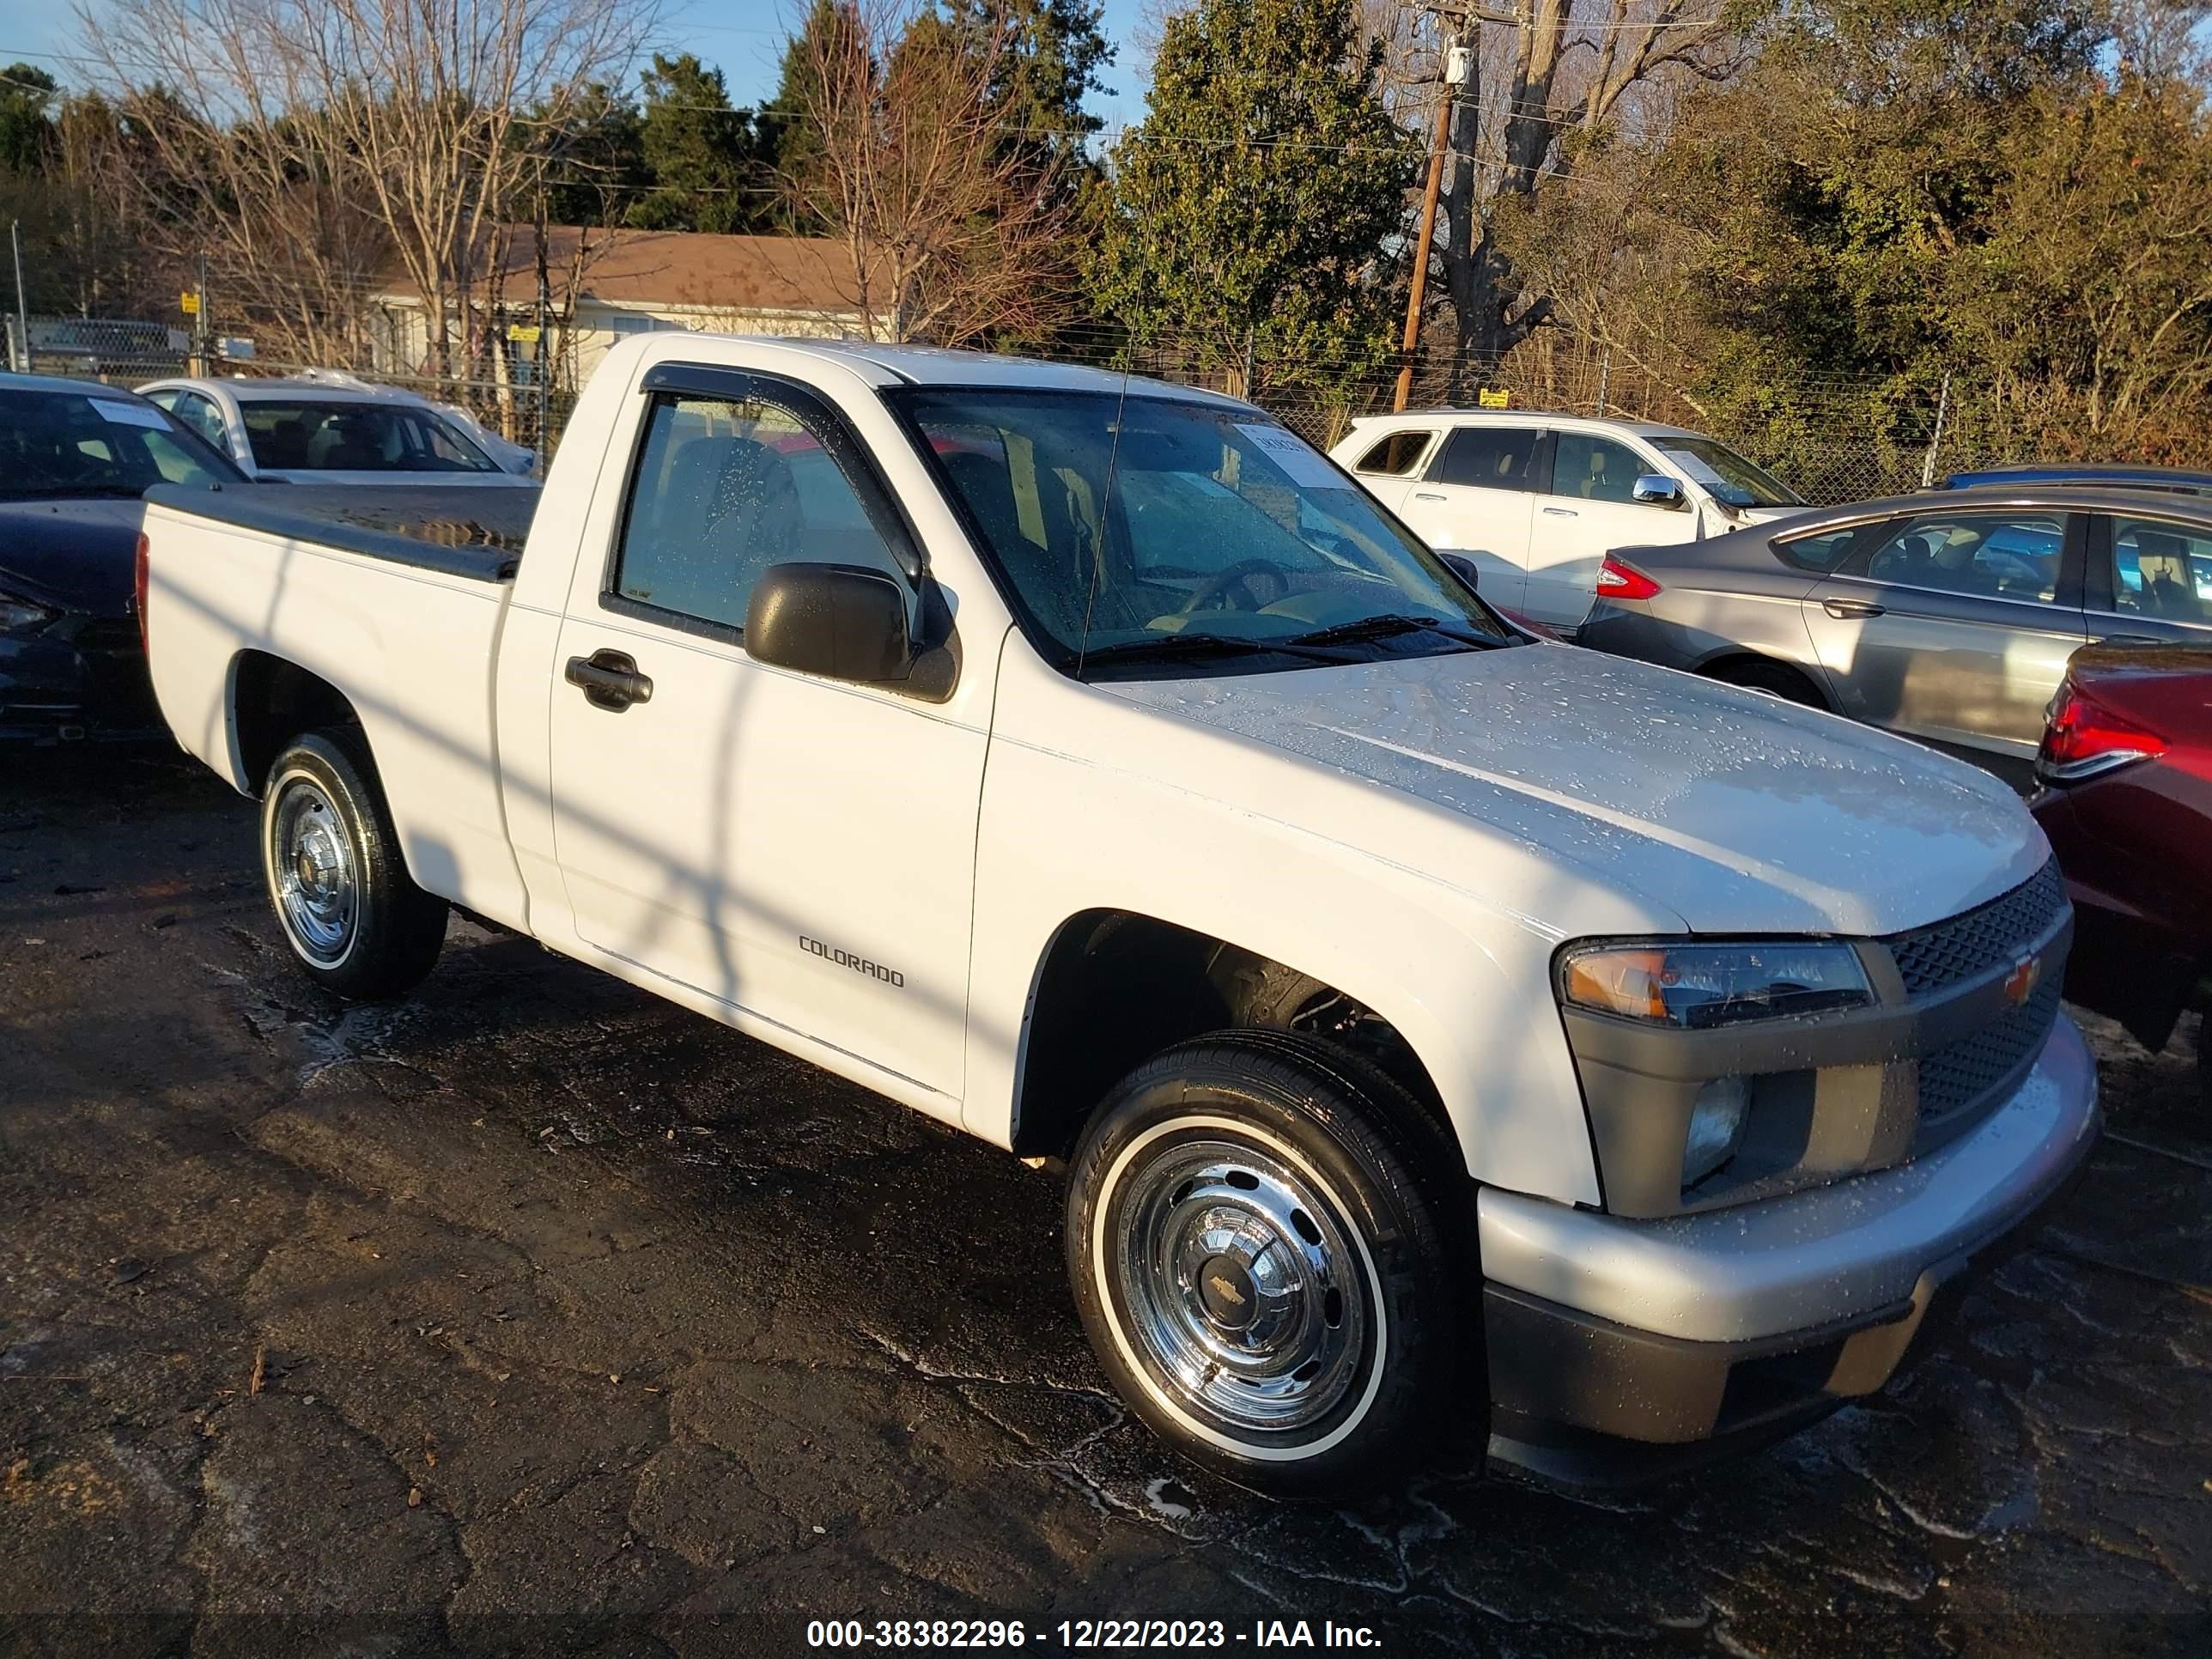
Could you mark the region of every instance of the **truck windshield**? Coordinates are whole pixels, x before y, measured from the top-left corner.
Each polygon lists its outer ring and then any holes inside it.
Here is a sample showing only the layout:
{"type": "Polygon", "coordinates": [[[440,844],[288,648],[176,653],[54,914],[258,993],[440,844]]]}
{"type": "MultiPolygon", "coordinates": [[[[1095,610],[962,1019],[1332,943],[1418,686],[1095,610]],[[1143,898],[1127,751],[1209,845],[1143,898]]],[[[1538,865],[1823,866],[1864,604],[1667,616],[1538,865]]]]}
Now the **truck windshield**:
{"type": "Polygon", "coordinates": [[[1164,672],[1182,675],[1267,672],[1325,663],[1465,650],[1519,641],[1447,568],[1304,440],[1255,411],[1158,397],[1082,392],[959,388],[893,393],[949,490],[984,542],[1000,581],[1037,646],[1063,670],[1090,679],[1164,672]]]}
{"type": "Polygon", "coordinates": [[[136,497],[155,483],[167,482],[200,487],[240,480],[243,476],[151,404],[131,395],[94,388],[84,392],[41,389],[0,389],[0,501],[136,497]]]}
{"type": "Polygon", "coordinates": [[[1723,504],[1738,508],[1804,506],[1803,498],[1754,464],[1721,444],[1707,438],[1662,437],[1653,440],[1658,448],[1723,504]]]}

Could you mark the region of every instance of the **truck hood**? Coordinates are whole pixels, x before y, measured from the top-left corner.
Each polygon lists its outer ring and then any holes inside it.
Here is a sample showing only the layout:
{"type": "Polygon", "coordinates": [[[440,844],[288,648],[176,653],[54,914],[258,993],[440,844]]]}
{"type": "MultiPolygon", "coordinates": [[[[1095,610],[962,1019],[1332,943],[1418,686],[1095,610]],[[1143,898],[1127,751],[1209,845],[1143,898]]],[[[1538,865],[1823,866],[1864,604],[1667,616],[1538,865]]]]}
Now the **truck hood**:
{"type": "MultiPolygon", "coordinates": [[[[1942,920],[2027,880],[2048,857],[2047,842],[2017,798],[1994,778],[1934,751],[1834,717],[1644,664],[1556,645],[1540,644],[1425,658],[1230,678],[1103,684],[1096,688],[1180,720],[1232,733],[1453,811],[1705,932],[1883,934],[1942,920]]],[[[1371,854],[1391,859],[1389,813],[1377,811],[1371,854]]],[[[1474,869],[1433,872],[1480,896],[1483,875],[1474,869]]],[[[1528,895],[1511,895],[1515,906],[1542,913],[1528,895]]]]}

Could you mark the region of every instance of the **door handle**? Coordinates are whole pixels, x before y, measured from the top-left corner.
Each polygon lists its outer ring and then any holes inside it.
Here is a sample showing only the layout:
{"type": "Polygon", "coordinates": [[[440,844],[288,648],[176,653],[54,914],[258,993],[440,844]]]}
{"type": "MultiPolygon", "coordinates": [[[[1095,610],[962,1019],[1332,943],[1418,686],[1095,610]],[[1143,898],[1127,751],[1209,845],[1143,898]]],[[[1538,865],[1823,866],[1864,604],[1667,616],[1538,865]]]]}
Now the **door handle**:
{"type": "Polygon", "coordinates": [[[1442,501],[1448,499],[1442,495],[1430,492],[1415,492],[1413,499],[1431,501],[1442,501]]]}
{"type": "Polygon", "coordinates": [[[1840,620],[1876,617],[1885,614],[1886,607],[1875,602],[1832,598],[1823,601],[1823,609],[1831,617],[1840,620]]]}
{"type": "Polygon", "coordinates": [[[1544,515],[1567,518],[1579,517],[1577,510],[1555,507],[1547,507],[1542,509],[1544,515]]]}
{"type": "Polygon", "coordinates": [[[637,671],[635,662],[629,654],[605,648],[587,659],[572,656],[567,662],[564,677],[568,683],[582,690],[591,705],[609,712],[623,712],[634,703],[651,701],[653,681],[637,671]]]}

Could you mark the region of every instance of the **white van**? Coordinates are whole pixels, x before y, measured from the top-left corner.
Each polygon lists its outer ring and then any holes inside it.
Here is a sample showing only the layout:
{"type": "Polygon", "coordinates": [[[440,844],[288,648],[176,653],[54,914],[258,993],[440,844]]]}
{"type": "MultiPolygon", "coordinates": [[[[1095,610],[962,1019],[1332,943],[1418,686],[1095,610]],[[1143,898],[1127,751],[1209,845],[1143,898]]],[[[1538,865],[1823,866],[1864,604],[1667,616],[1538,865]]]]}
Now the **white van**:
{"type": "Polygon", "coordinates": [[[1802,510],[1804,500],[1758,466],[1710,437],[1660,424],[1544,414],[1447,409],[1358,418],[1331,456],[1436,550],[1466,556],[1475,563],[1484,599],[1509,611],[1560,630],[1578,628],[1590,609],[1606,554],[1619,548],[1698,540],[1802,510]]]}

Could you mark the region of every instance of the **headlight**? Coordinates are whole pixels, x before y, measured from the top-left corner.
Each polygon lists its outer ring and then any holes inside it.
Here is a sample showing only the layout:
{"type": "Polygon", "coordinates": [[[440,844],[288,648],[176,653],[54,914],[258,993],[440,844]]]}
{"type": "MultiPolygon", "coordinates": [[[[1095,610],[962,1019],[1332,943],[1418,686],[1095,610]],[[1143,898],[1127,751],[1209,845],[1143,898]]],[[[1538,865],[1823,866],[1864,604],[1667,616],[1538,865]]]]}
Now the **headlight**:
{"type": "Polygon", "coordinates": [[[1570,951],[1560,957],[1559,990],[1563,1001],[1581,1008],[1677,1029],[1702,1030],[1747,1021],[1808,1014],[1871,1005],[1875,998],[1856,953],[1846,944],[1814,941],[1776,941],[1725,945],[1657,943],[1595,945],[1570,951]]]}
{"type": "Polygon", "coordinates": [[[0,630],[26,630],[42,626],[52,621],[58,613],[50,608],[9,595],[0,593],[0,630]]]}

